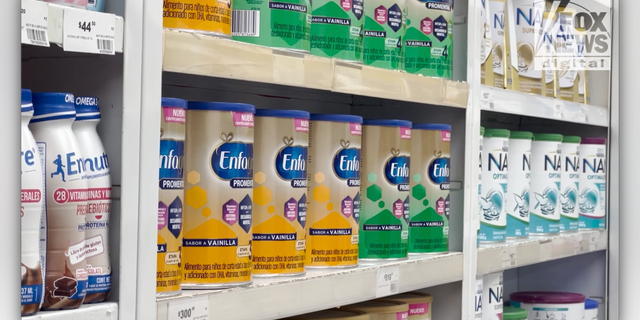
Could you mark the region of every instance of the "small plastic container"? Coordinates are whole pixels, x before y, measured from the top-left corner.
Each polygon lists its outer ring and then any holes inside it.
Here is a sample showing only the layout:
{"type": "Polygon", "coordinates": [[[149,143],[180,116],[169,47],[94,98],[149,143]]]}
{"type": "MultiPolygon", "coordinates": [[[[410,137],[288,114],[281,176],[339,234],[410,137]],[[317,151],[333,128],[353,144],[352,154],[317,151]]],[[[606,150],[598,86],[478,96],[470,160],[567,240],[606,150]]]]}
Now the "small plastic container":
{"type": "Polygon", "coordinates": [[[506,304],[505,304],[503,308],[503,320],[527,320],[528,318],[528,314],[527,310],[520,308],[513,307],[506,304]]]}
{"type": "Polygon", "coordinates": [[[585,302],[585,311],[584,320],[598,320],[598,309],[599,305],[598,301],[591,299],[586,299],[585,302]]]}

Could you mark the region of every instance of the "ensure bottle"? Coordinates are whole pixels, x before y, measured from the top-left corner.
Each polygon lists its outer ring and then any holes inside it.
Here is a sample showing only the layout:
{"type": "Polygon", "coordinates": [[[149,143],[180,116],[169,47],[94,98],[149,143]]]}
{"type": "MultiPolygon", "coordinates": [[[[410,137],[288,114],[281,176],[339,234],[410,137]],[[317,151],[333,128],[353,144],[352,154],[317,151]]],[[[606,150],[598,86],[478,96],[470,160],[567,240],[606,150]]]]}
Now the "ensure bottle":
{"type": "Polygon", "coordinates": [[[86,212],[85,247],[85,256],[87,264],[88,282],[87,294],[84,303],[93,303],[105,301],[111,288],[111,273],[109,243],[109,229],[111,197],[111,182],[108,158],[96,129],[101,118],[98,98],[92,97],[75,97],[76,119],[71,127],[80,145],[80,149],[84,157],[84,168],[88,185],[88,204],[86,212]]]}
{"type": "Polygon", "coordinates": [[[33,115],[32,94],[29,89],[22,89],[21,110],[22,115],[21,126],[21,221],[22,228],[21,233],[21,303],[22,307],[21,312],[23,316],[35,314],[40,309],[43,290],[43,280],[44,252],[40,246],[40,230],[44,204],[42,197],[44,186],[42,166],[34,137],[28,127],[29,121],[33,115]]]}
{"type": "Polygon", "coordinates": [[[43,164],[43,173],[45,177],[47,239],[46,272],[43,310],[71,309],[79,307],[83,302],[86,292],[88,276],[85,258],[85,216],[88,205],[88,186],[84,165],[84,160],[77,140],[72,130],[72,124],[76,116],[73,94],[65,93],[33,93],[34,116],[31,120],[30,128],[35,138],[43,164]]]}

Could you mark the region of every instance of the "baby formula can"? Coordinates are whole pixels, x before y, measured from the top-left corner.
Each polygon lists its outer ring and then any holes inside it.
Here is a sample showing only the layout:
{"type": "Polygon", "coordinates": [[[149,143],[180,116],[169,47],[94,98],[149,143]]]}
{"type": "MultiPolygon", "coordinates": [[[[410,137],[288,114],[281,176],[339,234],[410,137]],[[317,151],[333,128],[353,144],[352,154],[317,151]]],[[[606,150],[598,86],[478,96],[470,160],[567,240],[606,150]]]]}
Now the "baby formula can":
{"type": "Polygon", "coordinates": [[[182,289],[190,289],[229,287],[247,285],[251,283],[251,264],[253,172],[254,106],[249,104],[210,102],[189,102],[187,112],[185,150],[185,170],[186,176],[183,250],[182,279],[182,289]]]}
{"type": "Polygon", "coordinates": [[[398,70],[403,70],[404,64],[403,39],[405,35],[406,23],[406,0],[367,0],[365,8],[365,14],[363,48],[363,60],[364,64],[385,69],[398,70]]]}
{"type": "Polygon", "coordinates": [[[231,0],[168,0],[163,2],[163,24],[164,28],[183,30],[213,35],[228,38],[231,34],[231,0]]]}
{"type": "Polygon", "coordinates": [[[505,24],[506,20],[505,9],[506,7],[505,0],[483,0],[488,2],[488,8],[490,24],[491,40],[491,57],[492,68],[490,68],[492,75],[493,83],[487,82],[486,85],[487,85],[499,88],[505,88],[506,60],[507,49],[506,46],[505,24]]]}
{"type": "Polygon", "coordinates": [[[362,62],[362,29],[364,22],[364,0],[316,0],[312,2],[311,45],[311,54],[318,56],[358,62],[362,62]]]}
{"type": "Polygon", "coordinates": [[[310,195],[307,222],[307,244],[306,267],[353,267],[357,265],[360,204],[360,173],[362,134],[362,118],[358,116],[344,115],[312,115],[310,125],[308,168],[310,178],[308,191],[310,195]]]}
{"type": "Polygon", "coordinates": [[[88,0],[86,8],[91,11],[104,12],[106,0],[88,0]]]}
{"type": "Polygon", "coordinates": [[[561,165],[560,204],[561,208],[560,225],[560,232],[570,232],[578,230],[579,222],[579,209],[577,206],[580,169],[579,171],[580,162],[579,149],[581,138],[576,136],[564,136],[561,147],[563,162],[561,165]]]}
{"type": "MultiPolygon", "coordinates": [[[[481,193],[482,185],[482,160],[483,144],[485,129],[484,127],[480,127],[479,151],[479,159],[478,182],[478,195],[479,213],[482,212],[482,197],[481,193]]],[[[477,245],[479,245],[480,241],[479,235],[480,229],[479,230],[480,226],[478,223],[477,228],[477,245]]]]}
{"type": "Polygon", "coordinates": [[[411,187],[408,254],[433,253],[444,253],[448,252],[450,205],[449,189],[450,169],[450,154],[451,126],[444,124],[413,124],[411,143],[411,157],[413,165],[410,167],[411,187]]]}
{"type": "MultiPolygon", "coordinates": [[[[563,61],[570,61],[575,58],[577,53],[576,38],[573,31],[573,25],[574,13],[565,7],[564,10],[557,12],[554,30],[558,32],[553,35],[556,42],[558,60],[563,61]]],[[[561,65],[561,70],[557,71],[559,99],[578,102],[579,86],[578,72],[577,68],[572,66],[567,63],[566,65],[561,65]]]]}
{"type": "Polygon", "coordinates": [[[530,202],[530,234],[550,234],[559,232],[560,224],[560,212],[559,193],[561,182],[561,175],[562,149],[561,147],[563,136],[558,134],[534,134],[531,152],[531,189],[530,193],[533,198],[530,202]]]}
{"type": "Polygon", "coordinates": [[[483,284],[483,280],[482,276],[477,276],[476,279],[476,288],[474,302],[475,317],[473,318],[476,320],[481,320],[482,318],[483,307],[482,306],[483,284]]]}
{"type": "Polygon", "coordinates": [[[488,9],[489,4],[489,0],[480,0],[480,20],[479,26],[482,34],[480,50],[481,70],[481,84],[486,85],[493,86],[493,66],[491,30],[492,17],[488,9]]]}
{"type": "Polygon", "coordinates": [[[407,303],[409,306],[409,320],[432,320],[432,310],[431,306],[433,301],[433,297],[429,294],[418,292],[409,292],[385,298],[385,300],[399,301],[400,302],[407,303]]]}
{"type": "Polygon", "coordinates": [[[253,275],[257,277],[280,276],[295,276],[305,274],[305,233],[307,214],[307,188],[308,184],[307,165],[310,113],[303,111],[257,109],[255,121],[254,164],[254,181],[253,200],[255,204],[253,230],[253,275]]]}
{"type": "Polygon", "coordinates": [[[85,233],[88,193],[84,159],[77,139],[72,130],[72,124],[76,116],[73,95],[68,93],[33,93],[34,116],[31,120],[30,128],[37,143],[43,165],[43,173],[45,177],[46,205],[47,244],[44,300],[42,310],[76,309],[82,304],[86,294],[88,276],[85,257],[85,233]]]}
{"type": "Polygon", "coordinates": [[[178,295],[181,291],[182,270],[181,265],[182,254],[183,226],[184,182],[184,153],[185,125],[187,102],[181,99],[169,98],[162,98],[161,130],[160,136],[159,173],[158,233],[157,262],[157,295],[162,297],[178,295]]]}
{"type": "Polygon", "coordinates": [[[397,301],[382,299],[378,299],[376,300],[372,300],[359,303],[342,307],[340,309],[360,311],[365,312],[369,315],[371,320],[405,320],[409,319],[409,305],[406,303],[397,301]]]}
{"type": "Polygon", "coordinates": [[[85,9],[87,6],[88,0],[43,0],[44,2],[48,2],[63,5],[79,8],[85,9]]]}
{"type": "Polygon", "coordinates": [[[33,115],[32,92],[27,89],[22,89],[21,96],[21,312],[23,316],[35,314],[40,309],[43,293],[44,272],[43,271],[46,247],[42,251],[41,244],[41,222],[45,204],[43,200],[44,182],[41,159],[36,142],[28,126],[33,115]]]}
{"type": "Polygon", "coordinates": [[[582,161],[579,183],[578,201],[579,205],[579,229],[604,229],[606,225],[606,205],[607,199],[606,170],[606,138],[583,138],[579,150],[582,161]]]}
{"type": "Polygon", "coordinates": [[[356,311],[339,309],[328,309],[330,310],[325,310],[308,314],[287,318],[287,320],[371,320],[370,316],[364,312],[360,311],[356,311]]]}
{"type": "Polygon", "coordinates": [[[80,149],[84,158],[84,170],[88,184],[88,204],[86,212],[85,245],[85,257],[87,265],[88,280],[87,294],[83,303],[93,303],[105,301],[110,291],[111,283],[111,273],[109,239],[109,229],[111,198],[111,182],[108,158],[101,140],[96,130],[101,117],[98,98],[92,97],[76,97],[75,101],[76,111],[76,118],[72,126],[73,131],[79,143],[80,149]]]}
{"type": "Polygon", "coordinates": [[[510,294],[511,306],[524,309],[528,311],[529,320],[564,319],[570,320],[577,319],[577,320],[584,319],[585,311],[585,296],[581,294],[562,292],[518,292],[510,294]]]}
{"type": "Polygon", "coordinates": [[[482,189],[480,197],[480,229],[478,237],[480,242],[496,242],[505,241],[507,232],[506,230],[507,222],[506,212],[507,200],[508,170],[508,163],[509,141],[510,131],[503,129],[486,129],[484,134],[482,162],[484,160],[482,178],[482,189]]]}
{"type": "Polygon", "coordinates": [[[590,299],[586,299],[585,302],[585,310],[584,319],[587,320],[598,320],[598,310],[599,304],[596,300],[590,299]]]}
{"type": "Polygon", "coordinates": [[[496,273],[488,274],[484,276],[483,284],[482,303],[483,301],[482,312],[482,320],[491,320],[502,319],[503,313],[503,272],[498,272],[496,273]]]}
{"type": "Polygon", "coordinates": [[[400,120],[364,120],[363,132],[362,165],[361,170],[363,178],[361,192],[364,196],[361,200],[359,258],[367,260],[398,259],[407,259],[407,254],[409,211],[410,196],[409,189],[411,122],[400,120]]]}
{"type": "Polygon", "coordinates": [[[510,28],[509,32],[514,32],[516,43],[514,47],[517,60],[517,72],[519,87],[514,89],[523,92],[542,95],[546,95],[546,82],[545,74],[541,67],[535,65],[536,57],[545,54],[545,46],[553,47],[553,38],[551,33],[545,33],[545,28],[543,28],[545,2],[540,0],[513,0],[513,8],[510,8],[516,21],[510,21],[510,28]]]}
{"type": "Polygon", "coordinates": [[[506,198],[514,200],[513,204],[509,204],[506,208],[508,214],[507,219],[507,238],[519,238],[528,237],[529,233],[529,210],[530,170],[531,142],[534,133],[522,131],[511,131],[509,142],[509,148],[508,157],[511,163],[508,173],[508,184],[509,196],[506,198]]]}
{"type": "Polygon", "coordinates": [[[503,309],[503,315],[502,319],[505,320],[527,320],[528,316],[528,314],[527,310],[510,306],[505,305],[503,309]]]}

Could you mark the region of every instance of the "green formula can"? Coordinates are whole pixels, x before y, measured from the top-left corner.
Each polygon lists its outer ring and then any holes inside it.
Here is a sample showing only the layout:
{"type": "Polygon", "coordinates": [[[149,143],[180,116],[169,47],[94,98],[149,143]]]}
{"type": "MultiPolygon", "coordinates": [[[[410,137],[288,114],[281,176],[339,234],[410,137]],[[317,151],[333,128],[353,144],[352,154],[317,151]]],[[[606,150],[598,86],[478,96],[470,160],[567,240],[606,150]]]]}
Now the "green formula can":
{"type": "Polygon", "coordinates": [[[453,40],[453,0],[407,0],[407,26],[403,44],[404,48],[404,70],[410,73],[433,77],[451,78],[453,69],[453,52],[452,48],[453,40]]]}
{"type": "Polygon", "coordinates": [[[437,253],[447,253],[448,249],[450,205],[449,189],[451,125],[443,124],[412,124],[411,154],[410,183],[411,188],[408,250],[410,254],[437,253]]]}
{"type": "Polygon", "coordinates": [[[399,70],[403,70],[404,66],[404,56],[402,40],[405,35],[406,23],[406,0],[367,0],[365,10],[365,14],[363,46],[363,62],[367,65],[386,69],[399,70]]]}
{"type": "Polygon", "coordinates": [[[311,54],[318,56],[361,62],[362,60],[362,29],[364,21],[364,0],[315,0],[312,4],[311,47],[311,54]]]}
{"type": "Polygon", "coordinates": [[[399,120],[365,120],[363,124],[363,134],[361,164],[361,205],[359,225],[359,259],[364,260],[401,259],[407,258],[407,245],[409,233],[408,227],[409,219],[409,179],[411,136],[411,122],[399,120]]]}
{"type": "Polygon", "coordinates": [[[310,0],[234,0],[232,6],[232,36],[234,40],[270,47],[288,49],[296,51],[308,52],[310,48],[311,15],[309,14],[310,0]]]}

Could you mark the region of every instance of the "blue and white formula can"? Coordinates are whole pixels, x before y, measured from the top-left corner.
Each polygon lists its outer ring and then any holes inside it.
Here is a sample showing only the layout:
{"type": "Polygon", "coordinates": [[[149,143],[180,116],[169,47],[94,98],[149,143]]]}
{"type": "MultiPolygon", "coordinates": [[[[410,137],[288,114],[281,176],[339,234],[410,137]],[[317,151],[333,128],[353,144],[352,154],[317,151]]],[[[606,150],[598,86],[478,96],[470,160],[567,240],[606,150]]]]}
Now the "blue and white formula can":
{"type": "Polygon", "coordinates": [[[511,163],[508,173],[508,187],[509,193],[507,198],[515,201],[507,206],[507,238],[524,238],[529,236],[529,216],[530,167],[531,148],[533,133],[524,131],[512,131],[509,140],[509,159],[511,163]]]}
{"type": "Polygon", "coordinates": [[[606,182],[606,138],[583,138],[579,149],[582,161],[579,184],[579,210],[580,214],[579,221],[579,229],[604,229],[606,225],[606,203],[607,193],[606,182]]]}
{"type": "Polygon", "coordinates": [[[576,136],[564,136],[562,144],[562,165],[560,193],[560,207],[561,205],[560,228],[560,232],[573,232],[578,230],[579,210],[577,204],[579,180],[579,175],[580,160],[579,149],[581,138],[576,136]]]}
{"type": "Polygon", "coordinates": [[[483,279],[482,308],[482,320],[495,320],[502,319],[503,313],[503,293],[504,289],[503,284],[503,272],[497,272],[485,275],[483,279]]]}
{"type": "Polygon", "coordinates": [[[503,129],[486,129],[484,135],[482,158],[482,184],[480,198],[480,230],[478,236],[480,242],[494,242],[505,241],[506,237],[507,216],[506,209],[507,201],[506,197],[507,193],[508,177],[508,161],[509,141],[510,131],[503,129]]]}
{"type": "MultiPolygon", "coordinates": [[[[483,138],[485,130],[485,128],[484,127],[480,127],[479,148],[479,159],[478,180],[478,199],[479,209],[478,213],[482,211],[481,201],[481,197],[482,175],[482,160],[483,142],[483,138]]],[[[477,246],[479,245],[480,241],[479,234],[479,230],[480,226],[478,223],[477,228],[477,235],[478,233],[477,242],[477,246]]]]}
{"type": "Polygon", "coordinates": [[[483,277],[481,276],[477,276],[476,279],[476,288],[474,302],[474,315],[475,315],[474,319],[477,320],[482,320],[482,315],[483,309],[482,305],[483,285],[483,277]]]}
{"type": "Polygon", "coordinates": [[[531,189],[530,193],[532,197],[530,204],[530,234],[551,234],[559,232],[560,218],[560,212],[559,193],[561,181],[561,147],[563,136],[559,134],[534,134],[531,152],[531,189]]]}

